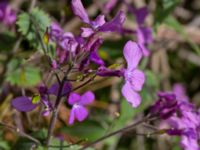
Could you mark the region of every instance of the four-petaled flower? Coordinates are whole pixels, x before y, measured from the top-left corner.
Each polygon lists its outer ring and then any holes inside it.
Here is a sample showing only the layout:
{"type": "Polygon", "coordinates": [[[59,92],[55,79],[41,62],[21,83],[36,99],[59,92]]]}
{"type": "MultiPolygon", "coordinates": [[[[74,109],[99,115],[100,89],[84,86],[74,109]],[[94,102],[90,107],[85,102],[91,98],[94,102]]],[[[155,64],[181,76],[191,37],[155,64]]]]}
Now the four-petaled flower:
{"type": "Polygon", "coordinates": [[[95,97],[93,93],[90,91],[86,92],[85,92],[82,96],[76,93],[71,93],[69,97],[68,102],[72,107],[71,112],[70,110],[69,124],[72,125],[76,119],[81,122],[82,121],[86,119],[88,115],[88,112],[86,108],[85,107],[85,106],[90,104],[94,101],[95,97]]]}
{"type": "Polygon", "coordinates": [[[82,37],[88,37],[95,33],[99,31],[100,32],[117,32],[121,33],[122,31],[122,26],[125,21],[125,15],[123,11],[119,11],[117,14],[111,21],[107,22],[105,21],[105,17],[104,15],[100,15],[94,20],[90,20],[90,19],[81,1],[82,0],[72,0],[72,10],[75,15],[79,17],[82,21],[90,26],[89,28],[82,27],[82,37]]]}
{"type": "Polygon", "coordinates": [[[127,62],[127,69],[124,70],[124,73],[125,83],[122,89],[122,93],[123,95],[129,103],[131,103],[133,107],[137,107],[141,102],[141,98],[139,94],[138,95],[138,91],[141,91],[142,88],[145,80],[145,76],[143,72],[137,68],[139,62],[142,57],[142,53],[140,48],[137,43],[130,41],[128,41],[125,46],[123,52],[125,58],[127,62]]]}

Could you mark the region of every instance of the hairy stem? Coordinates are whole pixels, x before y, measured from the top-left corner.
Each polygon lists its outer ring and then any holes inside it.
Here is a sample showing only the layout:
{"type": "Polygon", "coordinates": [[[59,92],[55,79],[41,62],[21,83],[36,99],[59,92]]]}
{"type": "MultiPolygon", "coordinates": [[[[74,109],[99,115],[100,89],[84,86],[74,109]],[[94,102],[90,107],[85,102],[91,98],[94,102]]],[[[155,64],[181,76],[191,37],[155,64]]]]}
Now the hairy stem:
{"type": "Polygon", "coordinates": [[[64,85],[64,84],[66,80],[66,75],[62,80],[62,81],[59,87],[58,93],[55,104],[52,116],[50,121],[50,125],[48,129],[48,133],[46,146],[47,145],[48,147],[51,142],[51,138],[53,131],[57,118],[58,113],[61,100],[62,96],[62,92],[64,85]]]}
{"type": "MultiPolygon", "coordinates": [[[[49,150],[49,147],[47,146],[49,146],[51,142],[51,138],[53,131],[57,118],[60,104],[61,104],[62,93],[64,85],[65,81],[66,83],[67,77],[73,67],[73,65],[69,66],[66,72],[66,74],[63,78],[61,82],[61,83],[58,84],[60,85],[59,88],[56,100],[54,107],[52,116],[50,122],[50,124],[48,130],[47,140],[46,145],[48,148],[49,150]]],[[[69,92],[67,95],[68,98],[69,94],[69,92]]]]}

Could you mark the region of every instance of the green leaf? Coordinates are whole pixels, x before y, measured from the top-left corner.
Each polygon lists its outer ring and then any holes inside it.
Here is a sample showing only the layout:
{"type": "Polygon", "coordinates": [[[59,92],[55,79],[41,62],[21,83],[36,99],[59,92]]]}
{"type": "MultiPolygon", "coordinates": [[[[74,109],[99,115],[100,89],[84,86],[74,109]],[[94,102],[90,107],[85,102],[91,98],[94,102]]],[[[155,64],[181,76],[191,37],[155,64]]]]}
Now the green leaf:
{"type": "Polygon", "coordinates": [[[10,82],[11,84],[16,85],[23,87],[28,87],[37,85],[41,79],[41,77],[39,69],[36,68],[32,66],[27,66],[23,67],[17,68],[11,71],[7,72],[7,75],[6,80],[10,82]]]}
{"type": "Polygon", "coordinates": [[[62,132],[66,132],[66,133],[71,135],[76,136],[83,139],[94,140],[104,135],[105,133],[105,129],[98,123],[94,121],[87,120],[81,123],[74,124],[73,126],[69,127],[65,127],[61,129],[62,132]]]}
{"type": "Polygon", "coordinates": [[[34,8],[29,14],[25,12],[19,15],[17,20],[17,24],[19,28],[18,31],[22,33],[21,34],[25,36],[25,38],[29,40],[34,46],[38,46],[38,40],[37,33],[38,31],[42,38],[45,33],[46,29],[50,24],[50,19],[48,15],[43,11],[38,8],[34,8]]]}
{"type": "Polygon", "coordinates": [[[159,80],[160,80],[159,76],[156,76],[152,71],[148,70],[146,70],[145,73],[146,78],[145,85],[149,87],[154,88],[154,89],[159,87],[159,80]]]}
{"type": "Polygon", "coordinates": [[[1,140],[0,143],[0,150],[6,150],[10,149],[10,148],[9,144],[5,141],[1,140]]]}
{"type": "Polygon", "coordinates": [[[162,23],[170,14],[180,2],[180,0],[157,0],[157,1],[156,5],[157,4],[155,12],[155,20],[154,24],[155,22],[155,27],[156,27],[162,23]]]}
{"type": "Polygon", "coordinates": [[[48,133],[47,129],[43,128],[39,130],[32,133],[32,136],[41,141],[44,141],[46,138],[48,133]]]}
{"type": "Polygon", "coordinates": [[[6,31],[8,32],[0,33],[0,40],[1,38],[0,43],[0,50],[3,51],[1,50],[8,51],[12,50],[12,49],[16,39],[15,35],[13,33],[6,31]]]}
{"type": "Polygon", "coordinates": [[[22,150],[29,150],[36,144],[28,139],[23,138],[19,138],[15,144],[12,148],[12,150],[17,150],[15,149],[19,150],[17,149],[22,150]]]}

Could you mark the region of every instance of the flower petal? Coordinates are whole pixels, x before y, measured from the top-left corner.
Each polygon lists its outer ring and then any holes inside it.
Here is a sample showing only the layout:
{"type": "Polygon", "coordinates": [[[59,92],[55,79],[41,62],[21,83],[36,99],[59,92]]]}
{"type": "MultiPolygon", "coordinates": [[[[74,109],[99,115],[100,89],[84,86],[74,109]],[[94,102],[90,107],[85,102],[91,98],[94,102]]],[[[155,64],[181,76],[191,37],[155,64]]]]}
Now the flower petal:
{"type": "Polygon", "coordinates": [[[81,100],[81,96],[79,94],[75,93],[71,93],[68,99],[68,103],[71,105],[73,105],[81,100]]]}
{"type": "Polygon", "coordinates": [[[122,26],[125,21],[125,17],[126,19],[124,12],[122,11],[120,11],[112,20],[106,23],[104,23],[100,28],[99,26],[99,31],[104,32],[120,32],[121,34],[122,30],[122,26]]]}
{"type": "Polygon", "coordinates": [[[132,106],[133,107],[138,107],[139,106],[141,102],[141,98],[139,94],[132,89],[130,83],[128,82],[126,82],[124,86],[122,88],[122,93],[123,95],[126,99],[132,106]]]}
{"type": "Polygon", "coordinates": [[[79,104],[86,105],[87,105],[93,102],[95,98],[95,95],[92,93],[94,92],[89,91],[85,92],[81,97],[81,99],[79,103],[79,104]]]}
{"type": "Polygon", "coordinates": [[[105,23],[105,16],[104,15],[101,15],[97,16],[97,17],[93,22],[92,20],[91,25],[94,27],[92,28],[97,28],[101,26],[105,23]]]}
{"type": "Polygon", "coordinates": [[[128,68],[128,70],[132,70],[132,69],[136,68],[139,62],[142,57],[142,53],[140,48],[137,43],[130,41],[128,41],[124,47],[123,53],[125,58],[127,62],[128,68]]]}
{"type": "Polygon", "coordinates": [[[145,76],[143,72],[137,69],[135,69],[132,73],[131,85],[134,90],[136,91],[140,91],[142,88],[145,80],[145,76]]]}
{"type": "Polygon", "coordinates": [[[31,111],[37,107],[39,105],[37,104],[33,104],[29,98],[25,96],[20,96],[22,97],[18,97],[12,100],[12,106],[19,111],[21,111],[26,112],[31,111]]]}
{"type": "Polygon", "coordinates": [[[74,14],[80,18],[83,22],[88,23],[90,22],[88,15],[81,1],[82,0],[72,0],[72,4],[71,2],[72,6],[72,10],[74,14]]]}
{"type": "Polygon", "coordinates": [[[141,7],[141,8],[134,10],[133,13],[135,14],[137,23],[140,25],[141,25],[145,22],[144,21],[148,14],[149,13],[147,7],[141,7]]]}
{"type": "Polygon", "coordinates": [[[74,123],[75,119],[75,110],[72,108],[70,112],[69,120],[68,124],[69,122],[69,125],[72,125],[74,123]]]}
{"type": "Polygon", "coordinates": [[[175,94],[177,98],[177,100],[184,101],[189,101],[189,99],[187,95],[186,94],[186,90],[184,86],[180,83],[176,83],[173,87],[173,91],[175,94]]]}
{"type": "Polygon", "coordinates": [[[141,49],[142,53],[143,53],[144,57],[146,57],[150,55],[150,50],[146,48],[146,46],[142,43],[140,43],[138,44],[141,49]]]}
{"type": "Polygon", "coordinates": [[[87,28],[83,27],[81,29],[82,31],[81,36],[83,37],[87,37],[91,36],[94,32],[91,28],[87,28]]]}
{"type": "Polygon", "coordinates": [[[100,57],[97,52],[98,51],[92,51],[90,54],[90,60],[96,64],[99,65],[104,65],[104,62],[100,57]]]}
{"type": "Polygon", "coordinates": [[[88,115],[88,112],[86,108],[80,105],[74,107],[77,107],[75,108],[74,109],[75,117],[76,117],[78,121],[82,121],[86,119],[88,115]]]}
{"type": "Polygon", "coordinates": [[[136,29],[137,40],[138,38],[138,43],[148,44],[152,42],[153,40],[152,33],[152,29],[147,27],[138,27],[137,31],[136,29]]]}
{"type": "Polygon", "coordinates": [[[90,52],[91,50],[90,55],[89,57],[91,61],[98,65],[104,65],[104,62],[100,57],[98,53],[98,50],[99,48],[103,42],[103,40],[102,39],[98,39],[91,45],[90,52]]]}

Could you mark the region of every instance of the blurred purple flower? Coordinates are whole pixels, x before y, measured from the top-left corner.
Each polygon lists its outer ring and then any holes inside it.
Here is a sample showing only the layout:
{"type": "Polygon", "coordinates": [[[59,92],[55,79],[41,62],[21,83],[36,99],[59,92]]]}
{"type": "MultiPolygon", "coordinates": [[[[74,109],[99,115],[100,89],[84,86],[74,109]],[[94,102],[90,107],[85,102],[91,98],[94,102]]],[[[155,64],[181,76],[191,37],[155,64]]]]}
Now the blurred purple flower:
{"type": "Polygon", "coordinates": [[[59,25],[58,23],[54,22],[53,22],[50,27],[50,39],[54,41],[59,40],[59,39],[62,35],[64,31],[62,29],[59,25]]]}
{"type": "Polygon", "coordinates": [[[169,126],[169,129],[166,129],[166,133],[171,136],[180,136],[181,138],[181,146],[182,146],[184,150],[199,150],[200,148],[200,147],[197,142],[200,140],[199,132],[200,134],[200,112],[196,110],[196,109],[193,104],[186,100],[185,97],[185,92],[183,89],[182,85],[178,84],[179,85],[176,84],[175,88],[173,91],[178,93],[158,93],[159,99],[151,108],[150,111],[153,115],[158,115],[162,120],[163,118],[162,123],[164,123],[169,126]]]}
{"type": "Polygon", "coordinates": [[[141,48],[144,56],[149,56],[150,52],[147,47],[149,43],[151,43],[153,40],[152,33],[152,29],[148,27],[145,27],[144,23],[145,19],[149,13],[147,7],[144,7],[137,9],[134,8],[128,4],[127,3],[130,12],[134,15],[136,19],[137,27],[136,31],[137,41],[141,48]]]}
{"type": "Polygon", "coordinates": [[[124,12],[120,11],[111,21],[107,22],[105,21],[105,17],[104,15],[100,15],[93,21],[90,20],[88,15],[81,1],[82,0],[72,0],[71,6],[72,6],[73,13],[77,16],[85,23],[91,26],[88,28],[82,28],[82,37],[88,37],[92,35],[94,33],[99,32],[97,31],[104,32],[122,32],[122,26],[125,20],[125,16],[124,12]]]}
{"type": "Polygon", "coordinates": [[[123,95],[129,103],[131,103],[132,106],[135,107],[139,106],[141,102],[141,98],[139,94],[138,95],[138,91],[141,91],[143,85],[145,80],[145,76],[143,72],[138,69],[137,68],[139,62],[142,57],[142,53],[140,48],[137,43],[130,41],[128,41],[125,46],[123,52],[125,58],[127,62],[127,66],[129,66],[124,71],[125,84],[122,89],[122,93],[123,95]]]}
{"type": "Polygon", "coordinates": [[[187,95],[186,96],[186,91],[184,86],[180,83],[176,83],[175,85],[174,83],[173,90],[172,91],[176,94],[177,100],[184,101],[189,101],[189,99],[187,95]]]}
{"type": "Polygon", "coordinates": [[[86,119],[88,115],[88,111],[85,107],[85,106],[90,104],[94,101],[95,97],[93,93],[90,91],[87,92],[82,95],[82,96],[76,93],[71,93],[69,97],[68,102],[72,107],[71,112],[70,110],[69,124],[72,125],[76,119],[81,122],[82,121],[86,119]]]}
{"type": "Polygon", "coordinates": [[[149,13],[148,9],[146,8],[148,7],[142,7],[138,9],[134,9],[133,7],[129,6],[129,11],[133,13],[135,15],[136,19],[138,25],[143,25],[146,18],[149,13]]]}
{"type": "Polygon", "coordinates": [[[103,40],[101,39],[97,39],[93,45],[92,45],[90,49],[91,49],[90,52],[91,50],[90,54],[89,59],[96,64],[100,65],[104,65],[104,61],[99,57],[98,53],[98,49],[103,42],[103,40]]]}
{"type": "Polygon", "coordinates": [[[151,28],[145,27],[138,27],[136,31],[137,39],[138,43],[142,50],[144,56],[149,56],[150,52],[147,47],[147,45],[153,41],[152,35],[152,31],[151,28]]]}
{"type": "Polygon", "coordinates": [[[167,119],[169,118],[177,111],[178,105],[176,98],[176,97],[173,93],[169,93],[159,92],[158,94],[159,98],[156,102],[151,108],[150,110],[152,115],[157,115],[162,119],[167,119]]]}
{"type": "Polygon", "coordinates": [[[58,62],[55,60],[52,65],[52,66],[54,69],[58,67],[61,64],[67,62],[69,56],[74,57],[76,54],[77,47],[81,44],[80,43],[76,38],[71,32],[64,32],[62,28],[60,27],[58,23],[53,22],[50,27],[50,31],[49,33],[51,41],[55,42],[56,44],[56,53],[58,58],[58,62]]]}
{"type": "Polygon", "coordinates": [[[8,4],[6,0],[4,0],[0,2],[0,21],[7,26],[13,26],[11,25],[15,24],[16,18],[16,12],[13,10],[11,8],[8,4]]]}

